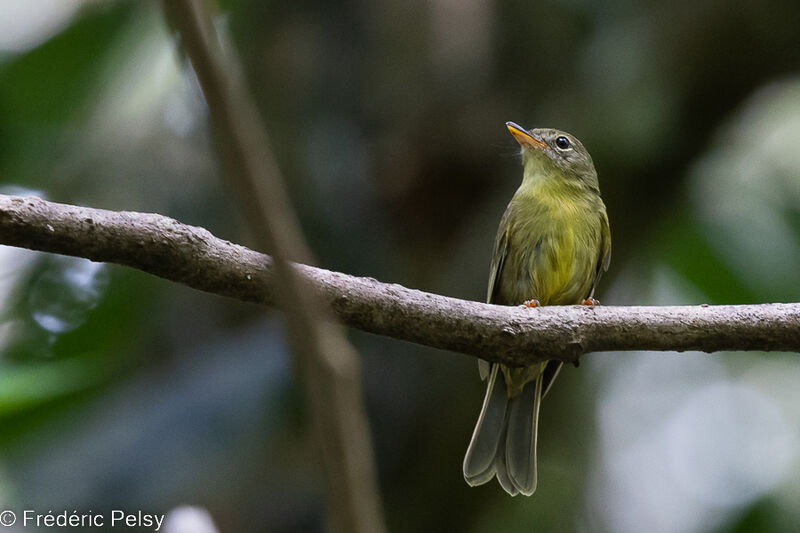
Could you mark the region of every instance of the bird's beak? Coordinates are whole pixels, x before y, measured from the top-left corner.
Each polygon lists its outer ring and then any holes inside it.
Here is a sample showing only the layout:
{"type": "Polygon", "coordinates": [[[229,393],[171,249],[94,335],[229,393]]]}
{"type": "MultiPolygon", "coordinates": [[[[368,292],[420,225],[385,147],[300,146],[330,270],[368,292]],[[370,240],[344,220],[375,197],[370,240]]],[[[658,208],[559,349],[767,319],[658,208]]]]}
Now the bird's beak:
{"type": "Polygon", "coordinates": [[[542,149],[549,148],[544,142],[533,137],[527,130],[515,123],[510,121],[506,123],[507,128],[517,141],[522,147],[532,147],[542,149]]]}

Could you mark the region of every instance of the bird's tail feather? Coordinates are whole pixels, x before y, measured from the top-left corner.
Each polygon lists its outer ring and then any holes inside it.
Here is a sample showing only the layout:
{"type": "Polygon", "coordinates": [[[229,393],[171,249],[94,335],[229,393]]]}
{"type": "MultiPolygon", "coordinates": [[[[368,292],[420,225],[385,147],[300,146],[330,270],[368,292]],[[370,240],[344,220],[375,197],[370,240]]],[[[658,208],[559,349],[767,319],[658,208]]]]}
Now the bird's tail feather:
{"type": "Polygon", "coordinates": [[[509,399],[505,380],[498,364],[493,364],[488,379],[486,396],[464,460],[463,471],[466,482],[473,486],[485,483],[496,475],[503,489],[513,496],[519,493],[530,495],[535,491],[537,482],[536,447],[539,408],[543,390],[543,374],[525,385],[521,394],[509,399]]]}
{"type": "Polygon", "coordinates": [[[505,381],[502,377],[498,379],[500,365],[494,363],[488,376],[486,396],[464,460],[463,469],[464,476],[467,483],[473,486],[485,483],[494,476],[496,468],[495,461],[505,436],[506,414],[508,399],[505,381]]]}
{"type": "Polygon", "coordinates": [[[542,394],[543,373],[540,373],[537,379],[526,384],[521,394],[511,400],[507,420],[505,456],[507,471],[513,485],[524,495],[529,496],[535,491],[537,484],[537,453],[538,415],[542,394]]]}

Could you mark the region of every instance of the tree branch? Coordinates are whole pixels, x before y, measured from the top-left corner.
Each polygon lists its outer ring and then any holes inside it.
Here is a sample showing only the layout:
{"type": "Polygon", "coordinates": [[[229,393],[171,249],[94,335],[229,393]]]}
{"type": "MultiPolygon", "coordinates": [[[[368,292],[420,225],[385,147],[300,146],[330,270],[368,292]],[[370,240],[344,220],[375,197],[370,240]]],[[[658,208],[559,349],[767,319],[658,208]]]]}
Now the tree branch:
{"type": "MultiPolygon", "coordinates": [[[[225,32],[217,33],[212,20],[214,7],[206,0],[162,0],[165,15],[178,31],[183,49],[191,62],[206,100],[219,156],[228,171],[226,175],[253,234],[263,248],[272,252],[276,304],[285,312],[290,349],[301,380],[325,477],[329,526],[335,532],[382,533],[385,529],[367,417],[362,398],[360,359],[340,328],[329,319],[330,313],[307,282],[293,267],[289,260],[305,263],[313,262],[292,208],[261,117],[244,81],[237,55],[225,32]]],[[[264,272],[255,277],[261,284],[264,272]]]]}
{"type": "MultiPolygon", "coordinates": [[[[585,306],[553,306],[532,309],[491,305],[447,297],[299,264],[297,269],[329,304],[342,323],[364,331],[518,366],[546,359],[576,362],[581,354],[591,351],[630,350],[699,351],[743,350],[800,351],[800,304],[644,307],[585,306]]],[[[0,243],[129,266],[204,291],[264,305],[275,305],[274,271],[270,257],[218,238],[202,228],[185,225],[162,215],[111,211],[54,203],[31,197],[24,198],[0,195],[0,243]]]]}

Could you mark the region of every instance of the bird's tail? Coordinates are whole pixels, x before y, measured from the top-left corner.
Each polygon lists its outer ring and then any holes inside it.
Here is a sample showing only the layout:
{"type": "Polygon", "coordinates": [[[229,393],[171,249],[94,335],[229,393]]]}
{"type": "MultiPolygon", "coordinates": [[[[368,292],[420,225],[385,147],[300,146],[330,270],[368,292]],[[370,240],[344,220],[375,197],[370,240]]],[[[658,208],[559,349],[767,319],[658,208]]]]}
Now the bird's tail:
{"type": "Polygon", "coordinates": [[[464,460],[463,471],[466,482],[473,486],[485,483],[496,476],[503,489],[513,496],[520,493],[529,497],[535,491],[537,483],[537,469],[536,448],[539,408],[543,394],[543,381],[545,372],[540,372],[537,377],[524,385],[521,393],[509,399],[505,380],[499,364],[493,364],[488,376],[486,396],[464,460]]]}

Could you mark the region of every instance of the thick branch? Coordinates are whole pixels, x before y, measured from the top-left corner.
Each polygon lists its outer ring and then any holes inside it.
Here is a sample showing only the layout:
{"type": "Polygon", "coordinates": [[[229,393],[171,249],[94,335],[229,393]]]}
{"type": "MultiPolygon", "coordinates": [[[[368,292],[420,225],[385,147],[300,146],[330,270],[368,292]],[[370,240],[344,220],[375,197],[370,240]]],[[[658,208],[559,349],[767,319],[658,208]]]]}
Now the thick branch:
{"type": "MultiPolygon", "coordinates": [[[[299,270],[328,302],[342,322],[357,329],[518,366],[549,358],[573,362],[584,352],[618,350],[698,350],[707,352],[732,350],[800,351],[800,304],[776,304],[723,306],[617,307],[554,306],[531,309],[490,305],[446,297],[308,266],[299,266],[299,270]]],[[[0,243],[126,265],[200,290],[260,304],[274,305],[273,271],[270,257],[215,237],[205,229],[188,226],[161,215],[110,211],[54,203],[35,198],[23,198],[0,195],[0,243]]]]}

